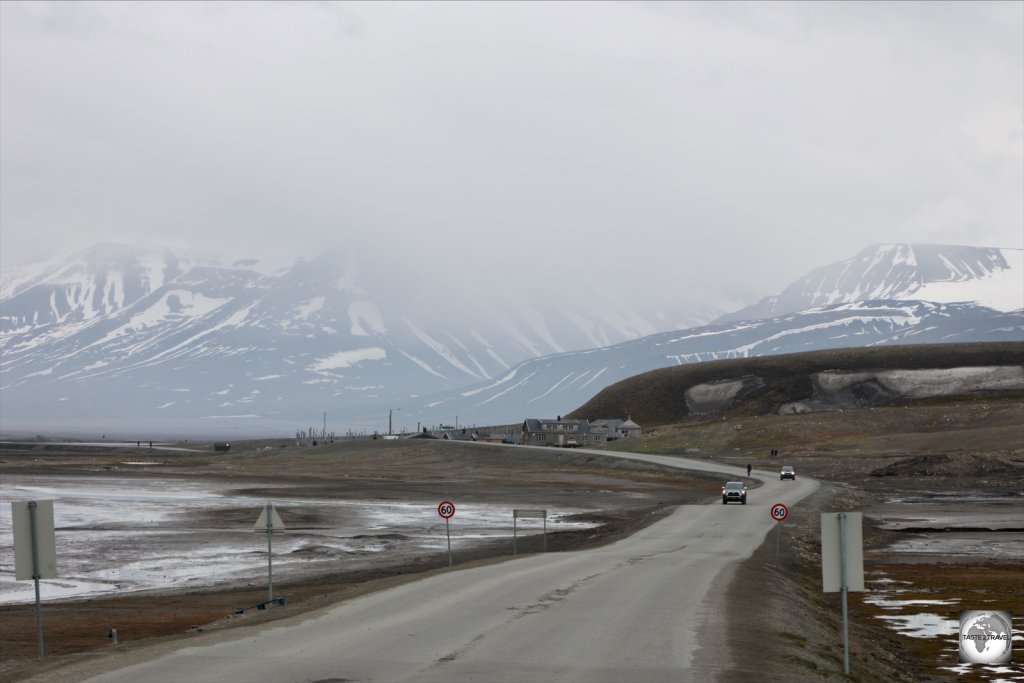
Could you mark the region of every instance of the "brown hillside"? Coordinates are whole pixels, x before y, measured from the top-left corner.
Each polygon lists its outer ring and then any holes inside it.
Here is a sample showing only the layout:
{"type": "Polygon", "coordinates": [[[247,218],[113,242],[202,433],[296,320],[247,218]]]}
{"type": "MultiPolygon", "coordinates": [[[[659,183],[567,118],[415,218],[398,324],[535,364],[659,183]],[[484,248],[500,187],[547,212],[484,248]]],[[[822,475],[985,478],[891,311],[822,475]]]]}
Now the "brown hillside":
{"type": "MultiPolygon", "coordinates": [[[[828,370],[845,371],[917,370],[965,367],[1019,365],[1024,363],[1024,342],[1000,342],[967,344],[895,346],[837,349],[802,353],[715,361],[677,366],[644,373],[607,387],[568,416],[577,419],[596,419],[630,416],[645,427],[677,423],[693,417],[687,406],[686,391],[695,385],[745,378],[750,381],[727,412],[731,417],[774,414],[785,404],[809,399],[813,393],[812,374],[828,370]]],[[[891,397],[863,397],[879,405],[893,402],[891,397]]]]}

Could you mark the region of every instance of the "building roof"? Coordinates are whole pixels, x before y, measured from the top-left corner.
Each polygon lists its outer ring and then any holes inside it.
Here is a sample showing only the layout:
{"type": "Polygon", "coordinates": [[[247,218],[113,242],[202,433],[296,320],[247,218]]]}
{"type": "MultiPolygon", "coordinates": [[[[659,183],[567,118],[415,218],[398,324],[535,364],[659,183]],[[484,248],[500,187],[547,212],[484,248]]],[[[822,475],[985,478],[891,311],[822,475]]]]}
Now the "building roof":
{"type": "Polygon", "coordinates": [[[473,441],[472,437],[468,434],[461,433],[457,432],[445,432],[443,438],[443,439],[447,440],[460,441],[473,441]]]}
{"type": "Polygon", "coordinates": [[[586,420],[578,420],[564,419],[558,420],[534,418],[528,418],[524,420],[524,429],[529,432],[534,433],[552,431],[544,429],[545,426],[558,425],[576,425],[578,433],[590,433],[590,423],[586,420]]]}

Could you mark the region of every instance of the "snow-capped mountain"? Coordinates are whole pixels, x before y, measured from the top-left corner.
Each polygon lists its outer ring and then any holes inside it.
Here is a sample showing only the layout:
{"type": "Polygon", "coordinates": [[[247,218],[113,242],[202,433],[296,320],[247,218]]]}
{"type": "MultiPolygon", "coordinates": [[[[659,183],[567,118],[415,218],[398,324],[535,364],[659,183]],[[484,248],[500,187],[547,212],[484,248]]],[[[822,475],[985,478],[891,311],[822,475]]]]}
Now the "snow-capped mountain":
{"type": "Polygon", "coordinates": [[[4,273],[0,281],[0,333],[82,323],[115,313],[195,268],[214,265],[210,259],[198,255],[154,249],[135,249],[113,244],[104,244],[71,256],[62,256],[34,266],[4,273]]]}
{"type": "Polygon", "coordinates": [[[868,247],[853,258],[814,269],[776,295],[767,297],[753,305],[721,317],[717,322],[770,318],[815,307],[871,300],[920,300],[941,303],[968,302],[1005,312],[1024,309],[1024,250],[925,244],[887,244],[868,247]]]}
{"type": "Polygon", "coordinates": [[[336,431],[381,428],[388,413],[396,410],[402,427],[448,423],[458,416],[463,424],[503,423],[570,412],[609,384],[645,371],[679,363],[837,347],[882,344],[1022,340],[1020,251],[910,245],[874,248],[852,260],[814,271],[775,297],[708,326],[721,310],[654,312],[605,292],[587,301],[498,297],[492,293],[433,289],[429,275],[336,248],[282,270],[261,272],[256,263],[240,262],[225,268],[208,258],[171,251],[104,245],[5,276],[0,286],[0,425],[4,431],[203,435],[281,435],[312,423],[325,411],[336,431]],[[953,299],[957,304],[908,299],[913,293],[953,299]]]}
{"type": "Polygon", "coordinates": [[[186,424],[229,425],[244,432],[252,423],[286,432],[327,410],[346,426],[366,425],[365,415],[378,413],[401,400],[495,379],[528,358],[611,344],[712,319],[722,311],[645,312],[628,302],[604,296],[598,302],[473,299],[470,292],[431,291],[429,277],[381,262],[360,262],[358,255],[337,248],[277,273],[261,273],[249,262],[223,268],[210,259],[164,250],[102,245],[76,255],[7,274],[0,285],[0,418],[5,429],[61,423],[74,430],[104,422],[112,432],[118,423],[143,419],[172,431],[187,430],[186,424]]]}
{"type": "Polygon", "coordinates": [[[917,301],[898,302],[884,300],[829,305],[768,319],[742,321],[698,327],[678,332],[666,332],[612,346],[528,360],[497,380],[433,397],[417,412],[414,406],[403,407],[412,415],[430,415],[439,411],[473,417],[480,424],[501,424],[509,415],[548,416],[568,413],[587,402],[604,387],[647,371],[682,364],[732,358],[860,346],[1024,340],[1024,317],[1019,313],[1006,313],[970,304],[941,304],[917,301]]]}

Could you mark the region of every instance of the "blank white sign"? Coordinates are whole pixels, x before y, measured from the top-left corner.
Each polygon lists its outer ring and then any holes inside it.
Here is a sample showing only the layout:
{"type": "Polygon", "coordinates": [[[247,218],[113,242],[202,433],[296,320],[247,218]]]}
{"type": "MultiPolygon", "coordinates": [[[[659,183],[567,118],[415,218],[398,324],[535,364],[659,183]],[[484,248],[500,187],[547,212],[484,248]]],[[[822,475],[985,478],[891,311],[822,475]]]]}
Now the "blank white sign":
{"type": "MultiPolygon", "coordinates": [[[[53,501],[35,501],[36,552],[38,563],[38,578],[43,579],[57,578],[53,501]]],[[[31,521],[29,502],[11,502],[14,539],[16,580],[31,580],[35,578],[33,563],[31,521]]]]}
{"type": "MultiPolygon", "coordinates": [[[[821,537],[823,592],[839,592],[841,588],[839,513],[821,513],[821,537]]],[[[862,512],[847,512],[845,522],[846,581],[848,592],[864,592],[862,524],[862,512]]]]}

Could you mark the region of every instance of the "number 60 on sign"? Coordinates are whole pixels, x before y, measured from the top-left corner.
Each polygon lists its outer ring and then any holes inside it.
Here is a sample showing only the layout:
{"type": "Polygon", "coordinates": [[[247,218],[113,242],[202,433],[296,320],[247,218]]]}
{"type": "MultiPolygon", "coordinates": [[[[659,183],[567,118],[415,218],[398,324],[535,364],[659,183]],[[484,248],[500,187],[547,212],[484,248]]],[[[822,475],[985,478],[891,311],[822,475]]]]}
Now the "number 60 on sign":
{"type": "Polygon", "coordinates": [[[770,512],[772,518],[778,522],[783,522],[788,516],[788,509],[786,505],[780,503],[776,503],[771,507],[770,512]]]}

